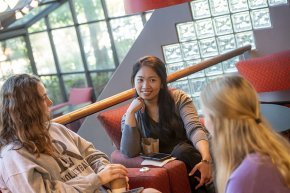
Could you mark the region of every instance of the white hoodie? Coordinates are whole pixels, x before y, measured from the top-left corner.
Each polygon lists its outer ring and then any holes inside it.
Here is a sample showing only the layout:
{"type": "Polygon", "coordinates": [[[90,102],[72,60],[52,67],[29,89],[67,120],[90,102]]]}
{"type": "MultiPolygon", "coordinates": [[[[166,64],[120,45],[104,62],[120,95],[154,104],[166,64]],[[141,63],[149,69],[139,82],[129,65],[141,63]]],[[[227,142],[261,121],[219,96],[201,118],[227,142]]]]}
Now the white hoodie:
{"type": "Polygon", "coordinates": [[[34,155],[30,153],[24,148],[17,149],[17,144],[9,144],[2,149],[0,157],[0,190],[4,193],[57,193],[62,192],[75,193],[100,193],[107,192],[101,185],[96,173],[103,169],[106,164],[109,164],[108,157],[103,153],[95,149],[92,144],[60,124],[52,123],[49,132],[53,140],[53,143],[59,152],[61,153],[61,157],[56,159],[45,154],[41,154],[38,158],[34,155]]]}

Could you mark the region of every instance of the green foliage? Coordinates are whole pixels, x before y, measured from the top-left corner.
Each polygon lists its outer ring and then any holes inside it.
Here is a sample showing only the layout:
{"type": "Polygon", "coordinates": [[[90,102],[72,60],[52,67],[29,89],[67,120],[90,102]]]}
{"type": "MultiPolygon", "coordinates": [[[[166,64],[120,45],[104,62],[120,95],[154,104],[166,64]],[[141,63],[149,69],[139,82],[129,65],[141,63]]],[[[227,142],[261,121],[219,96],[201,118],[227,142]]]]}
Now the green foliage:
{"type": "Polygon", "coordinates": [[[92,73],[91,72],[91,76],[94,87],[96,97],[98,97],[102,91],[109,80],[111,76],[113,73],[113,71],[111,71],[109,72],[92,73]]]}
{"type": "Polygon", "coordinates": [[[69,75],[64,75],[63,77],[66,90],[67,95],[68,97],[68,94],[71,88],[75,88],[86,87],[87,85],[86,79],[84,74],[71,74],[69,75]]]}
{"type": "Polygon", "coordinates": [[[39,31],[46,30],[46,28],[47,28],[45,24],[45,21],[46,20],[42,19],[40,20],[34,24],[30,27],[28,29],[29,33],[37,32],[39,31]]]}
{"type": "Polygon", "coordinates": [[[54,103],[54,104],[58,104],[64,101],[61,91],[60,92],[59,79],[58,80],[57,76],[41,76],[41,79],[45,86],[48,94],[51,99],[54,103]]]}
{"type": "Polygon", "coordinates": [[[51,24],[52,27],[62,27],[70,25],[74,24],[73,23],[72,16],[71,12],[69,8],[68,2],[67,2],[50,14],[49,15],[49,20],[51,24]]]}

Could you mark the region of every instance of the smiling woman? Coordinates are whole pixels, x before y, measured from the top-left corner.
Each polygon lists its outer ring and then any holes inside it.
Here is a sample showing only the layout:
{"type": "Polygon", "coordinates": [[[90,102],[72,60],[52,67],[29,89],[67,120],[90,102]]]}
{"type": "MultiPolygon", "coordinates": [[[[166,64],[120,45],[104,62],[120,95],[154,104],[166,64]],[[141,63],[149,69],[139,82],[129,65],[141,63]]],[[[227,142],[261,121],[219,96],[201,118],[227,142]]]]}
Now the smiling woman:
{"type": "Polygon", "coordinates": [[[167,75],[165,65],[160,59],[154,56],[147,56],[142,58],[134,65],[131,77],[131,81],[136,90],[136,97],[129,106],[122,120],[121,126],[122,128],[122,135],[120,147],[121,152],[129,157],[133,157],[137,156],[141,153],[145,154],[150,153],[150,147],[155,145],[158,140],[160,152],[169,154],[184,162],[190,175],[190,182],[192,191],[195,192],[196,188],[200,192],[207,192],[205,185],[211,183],[212,179],[211,156],[209,152],[209,147],[205,128],[201,125],[195,108],[191,100],[186,93],[180,90],[169,90],[167,86],[167,75]]]}
{"type": "Polygon", "coordinates": [[[144,99],[140,101],[142,102],[144,100],[154,100],[157,102],[160,89],[162,85],[161,84],[161,80],[157,74],[152,68],[145,66],[139,70],[135,77],[134,83],[137,93],[139,96],[138,100],[139,99],[144,99]]]}

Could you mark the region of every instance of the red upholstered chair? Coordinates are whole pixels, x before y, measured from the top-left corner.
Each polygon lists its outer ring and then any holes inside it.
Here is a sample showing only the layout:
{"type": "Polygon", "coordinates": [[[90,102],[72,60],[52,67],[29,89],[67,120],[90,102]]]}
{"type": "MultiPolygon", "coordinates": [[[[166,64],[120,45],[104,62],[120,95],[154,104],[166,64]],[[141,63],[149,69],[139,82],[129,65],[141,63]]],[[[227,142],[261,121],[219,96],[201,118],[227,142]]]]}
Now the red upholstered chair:
{"type": "MultiPolygon", "coordinates": [[[[175,160],[168,163],[161,168],[157,168],[153,166],[148,166],[153,170],[161,170],[166,171],[166,175],[162,174],[165,179],[162,179],[156,176],[149,178],[143,178],[147,174],[137,175],[132,178],[134,183],[138,180],[139,186],[144,186],[145,182],[145,187],[152,187],[152,182],[154,185],[153,187],[159,190],[164,193],[189,193],[191,192],[187,173],[186,168],[184,163],[178,160],[175,160]],[[169,184],[168,190],[160,189],[164,186],[167,186],[167,180],[169,184]],[[152,181],[154,178],[159,179],[154,184],[152,181]],[[146,186],[148,184],[151,186],[146,186]]],[[[127,109],[129,105],[124,105],[113,109],[101,112],[98,116],[98,118],[104,127],[106,132],[112,141],[116,149],[111,155],[111,159],[112,163],[119,163],[124,165],[129,168],[139,168],[142,167],[140,163],[144,160],[140,157],[128,158],[120,152],[121,130],[121,119],[127,109]]],[[[136,172],[140,170],[136,169],[136,172]]],[[[130,176],[130,181],[132,181],[131,178],[130,176]]],[[[133,187],[136,185],[134,184],[133,187]]]]}
{"type": "Polygon", "coordinates": [[[54,111],[61,108],[62,107],[66,105],[75,105],[87,102],[91,102],[92,100],[92,95],[93,89],[90,87],[85,87],[83,88],[71,88],[69,95],[69,100],[66,102],[61,103],[53,106],[50,108],[52,112],[53,111],[54,111]]]}
{"type": "Polygon", "coordinates": [[[140,172],[139,168],[128,168],[128,172],[129,182],[130,189],[138,188],[139,187],[150,188],[154,188],[162,192],[163,193],[170,193],[170,183],[167,171],[163,168],[150,168],[150,170],[146,172],[140,172]]]}
{"type": "Polygon", "coordinates": [[[87,102],[91,102],[92,100],[92,96],[93,88],[89,87],[85,87],[83,88],[73,88],[70,90],[69,99],[68,103],[72,105],[75,105],[87,102]]]}
{"type": "Polygon", "coordinates": [[[240,61],[236,65],[237,68],[240,74],[249,81],[253,85],[257,92],[266,92],[290,89],[290,50],[281,52],[261,57],[240,61]]]}

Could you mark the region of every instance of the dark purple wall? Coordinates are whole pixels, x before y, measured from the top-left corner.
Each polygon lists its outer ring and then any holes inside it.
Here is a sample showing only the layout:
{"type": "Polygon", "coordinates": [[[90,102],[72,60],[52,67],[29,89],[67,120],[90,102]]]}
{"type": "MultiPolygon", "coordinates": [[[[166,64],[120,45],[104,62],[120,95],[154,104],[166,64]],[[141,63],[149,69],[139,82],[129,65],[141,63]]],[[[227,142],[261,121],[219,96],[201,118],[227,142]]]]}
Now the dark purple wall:
{"type": "Polygon", "coordinates": [[[289,5],[285,5],[283,6],[271,7],[270,10],[270,15],[272,24],[272,28],[259,30],[254,31],[255,38],[256,42],[257,50],[256,49],[258,56],[260,56],[265,55],[281,51],[290,49],[290,7],[289,5]]]}

